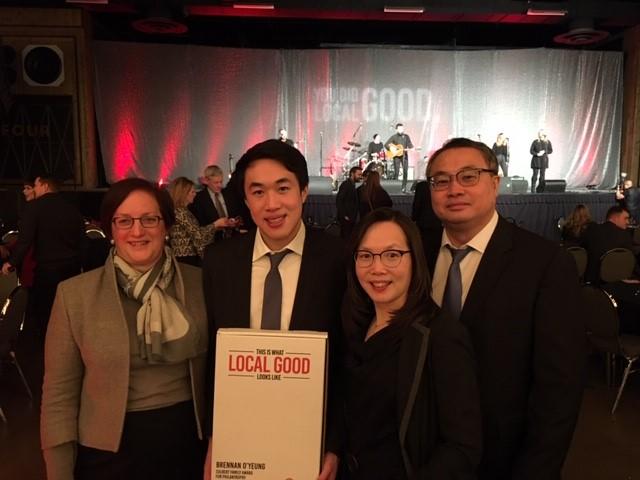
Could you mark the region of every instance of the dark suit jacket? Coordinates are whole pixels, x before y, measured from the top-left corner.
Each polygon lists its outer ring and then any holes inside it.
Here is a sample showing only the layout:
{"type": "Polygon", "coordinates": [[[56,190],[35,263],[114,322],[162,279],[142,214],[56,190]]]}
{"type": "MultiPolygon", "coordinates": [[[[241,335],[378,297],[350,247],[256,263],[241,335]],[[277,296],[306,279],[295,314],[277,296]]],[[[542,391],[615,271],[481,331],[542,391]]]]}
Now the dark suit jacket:
{"type": "MultiPolygon", "coordinates": [[[[346,281],[342,243],[338,238],[307,228],[300,271],[289,330],[328,331],[330,344],[329,405],[326,449],[338,453],[341,446],[342,436],[340,429],[339,393],[333,386],[338,381],[336,368],[342,347],[340,309],[346,281]]],[[[250,304],[252,257],[256,231],[206,247],[203,265],[203,284],[211,341],[207,381],[209,385],[208,393],[212,395],[213,387],[216,333],[218,328],[250,328],[250,304]]],[[[212,412],[212,396],[208,400],[207,412],[212,412]]],[[[213,423],[207,422],[209,430],[213,423]]]]}
{"type": "MultiPolygon", "coordinates": [[[[207,188],[205,187],[197,193],[192,204],[189,207],[201,226],[209,225],[219,219],[220,217],[211,198],[207,188]]],[[[236,211],[233,198],[229,191],[225,188],[221,192],[225,202],[228,214],[231,218],[239,214],[236,211]]]]}
{"type": "Polygon", "coordinates": [[[48,193],[35,200],[27,203],[21,220],[19,224],[19,237],[9,259],[11,265],[16,266],[21,264],[30,247],[33,245],[36,268],[55,268],[63,265],[74,264],[80,265],[86,237],[83,217],[75,206],[65,200],[60,193],[48,193]]]}
{"type": "Polygon", "coordinates": [[[359,201],[355,183],[350,179],[346,179],[340,186],[336,197],[337,217],[338,221],[342,222],[347,221],[344,217],[349,217],[349,222],[355,222],[358,214],[358,205],[359,201]]]}
{"type": "Polygon", "coordinates": [[[434,213],[432,206],[429,186],[427,181],[421,181],[416,184],[415,192],[412,207],[412,212],[411,217],[418,227],[421,233],[423,241],[426,245],[433,245],[437,248],[428,248],[432,257],[427,259],[429,267],[433,270],[437,256],[438,248],[441,242],[442,232],[442,223],[438,217],[434,213]]]}
{"type": "Polygon", "coordinates": [[[604,223],[591,226],[586,231],[583,238],[583,246],[587,250],[588,260],[585,276],[586,281],[598,284],[600,283],[599,271],[600,263],[600,259],[604,253],[615,248],[625,248],[633,251],[633,245],[631,233],[626,230],[621,229],[611,222],[605,221],[604,223]]]}
{"type": "Polygon", "coordinates": [[[523,479],[559,480],[563,463],[570,444],[577,419],[583,390],[586,356],[586,338],[579,298],[579,287],[575,263],[567,253],[555,244],[516,226],[501,218],[477,269],[459,320],[469,328],[477,359],[484,434],[484,454],[479,470],[479,478],[489,480],[523,479]]]}

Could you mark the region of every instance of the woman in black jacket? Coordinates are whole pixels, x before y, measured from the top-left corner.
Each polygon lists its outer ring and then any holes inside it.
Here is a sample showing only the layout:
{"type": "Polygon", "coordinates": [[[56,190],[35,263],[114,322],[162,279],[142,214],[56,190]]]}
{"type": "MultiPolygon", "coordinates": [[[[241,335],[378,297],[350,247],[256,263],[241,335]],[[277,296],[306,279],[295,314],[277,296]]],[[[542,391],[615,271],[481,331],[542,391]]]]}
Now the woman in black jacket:
{"type": "Polygon", "coordinates": [[[481,454],[481,417],[472,347],[466,330],[460,323],[442,314],[430,297],[430,280],[418,230],[408,217],[394,210],[383,208],[374,211],[363,219],[353,240],[353,259],[348,268],[348,290],[343,319],[348,346],[346,358],[345,419],[347,430],[346,454],[342,462],[344,479],[473,479],[481,454]]]}

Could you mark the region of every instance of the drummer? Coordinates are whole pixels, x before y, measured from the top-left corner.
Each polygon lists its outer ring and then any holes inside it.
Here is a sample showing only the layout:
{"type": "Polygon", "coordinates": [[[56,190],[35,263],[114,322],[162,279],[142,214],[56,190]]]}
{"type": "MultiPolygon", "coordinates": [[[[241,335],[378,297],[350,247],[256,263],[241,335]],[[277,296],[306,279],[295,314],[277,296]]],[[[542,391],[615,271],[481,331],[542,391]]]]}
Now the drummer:
{"type": "Polygon", "coordinates": [[[378,162],[384,160],[384,146],[381,140],[381,135],[377,133],[373,135],[373,141],[369,143],[367,150],[367,158],[368,162],[374,161],[378,162]]]}

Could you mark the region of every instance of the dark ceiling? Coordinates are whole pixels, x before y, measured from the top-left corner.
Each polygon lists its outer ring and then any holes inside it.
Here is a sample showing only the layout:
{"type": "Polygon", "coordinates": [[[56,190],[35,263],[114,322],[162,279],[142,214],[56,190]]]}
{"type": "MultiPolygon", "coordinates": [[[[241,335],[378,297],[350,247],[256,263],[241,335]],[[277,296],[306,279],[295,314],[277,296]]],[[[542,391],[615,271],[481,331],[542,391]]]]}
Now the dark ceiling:
{"type": "Polygon", "coordinates": [[[261,48],[314,48],[330,46],[386,45],[443,48],[528,48],[539,47],[584,48],[600,50],[622,50],[623,31],[640,24],[640,0],[575,0],[538,2],[523,0],[315,0],[107,0],[20,0],[5,2],[13,5],[85,8],[92,17],[94,39],[108,40],[166,42],[261,48]],[[421,7],[424,13],[384,13],[385,7],[421,7]],[[273,5],[273,9],[234,8],[234,4],[252,4],[273,5]],[[540,15],[526,15],[529,9],[544,13],[540,15]],[[182,34],[170,33],[184,27],[188,30],[182,34]],[[140,28],[150,30],[154,33],[140,33],[140,28]],[[564,11],[564,15],[556,16],[551,13],[564,11]]]}

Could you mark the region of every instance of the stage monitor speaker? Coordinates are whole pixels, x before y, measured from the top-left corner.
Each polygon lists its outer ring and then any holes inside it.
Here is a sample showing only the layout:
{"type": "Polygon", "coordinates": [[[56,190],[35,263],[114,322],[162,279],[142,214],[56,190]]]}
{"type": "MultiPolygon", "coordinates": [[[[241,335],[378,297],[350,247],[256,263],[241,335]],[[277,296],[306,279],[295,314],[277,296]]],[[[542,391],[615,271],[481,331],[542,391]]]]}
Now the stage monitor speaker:
{"type": "Polygon", "coordinates": [[[527,193],[529,184],[527,180],[522,177],[516,176],[511,177],[502,177],[500,183],[499,194],[514,194],[527,193]]]}
{"type": "Polygon", "coordinates": [[[333,185],[331,177],[319,176],[309,176],[309,194],[318,195],[331,195],[333,191],[333,185]]]}
{"type": "Polygon", "coordinates": [[[552,180],[547,179],[545,182],[545,185],[541,192],[552,193],[562,193],[566,191],[566,181],[563,179],[550,179],[552,180]]]}
{"type": "Polygon", "coordinates": [[[402,180],[381,179],[381,186],[386,190],[389,195],[402,194],[402,180]]]}

